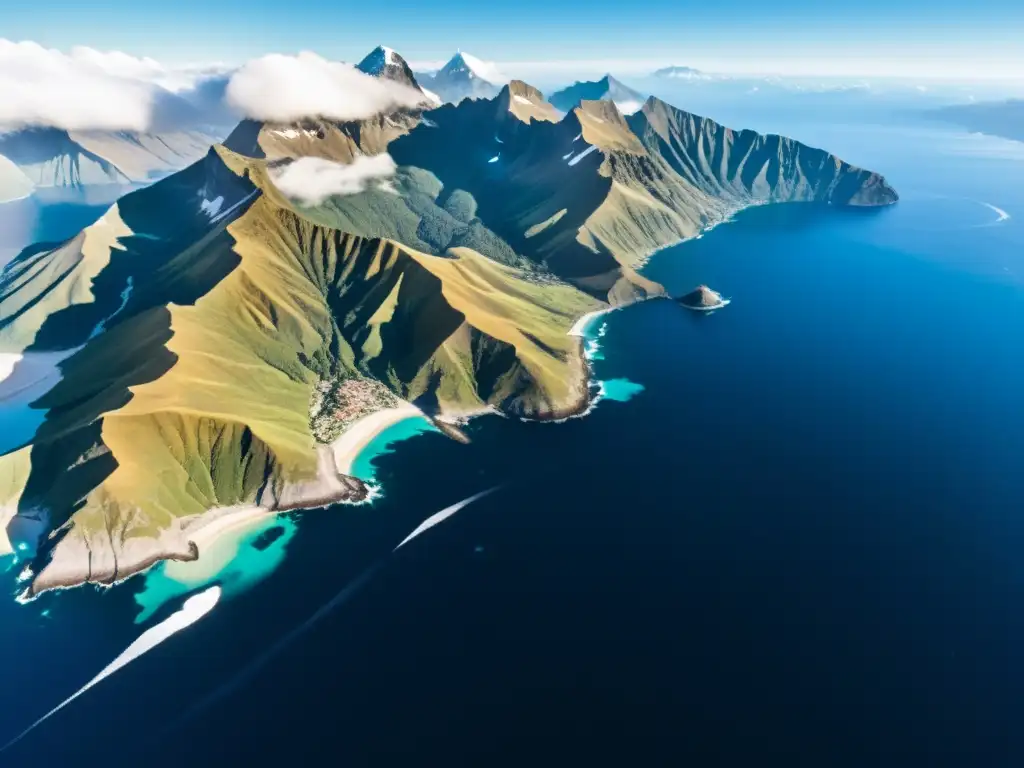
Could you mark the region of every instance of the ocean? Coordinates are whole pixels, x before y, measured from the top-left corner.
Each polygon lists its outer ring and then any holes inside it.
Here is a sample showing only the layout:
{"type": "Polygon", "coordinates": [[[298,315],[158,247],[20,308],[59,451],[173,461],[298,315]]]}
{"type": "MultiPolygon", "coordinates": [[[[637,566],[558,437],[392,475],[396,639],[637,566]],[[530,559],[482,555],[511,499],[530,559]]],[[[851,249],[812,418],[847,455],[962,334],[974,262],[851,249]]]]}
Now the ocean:
{"type": "Polygon", "coordinates": [[[83,189],[42,188],[29,197],[5,203],[0,203],[0,269],[27,245],[42,242],[61,242],[71,237],[96,220],[121,196],[132,190],[133,186],[112,184],[83,189]]]}
{"type": "MultiPolygon", "coordinates": [[[[678,295],[704,282],[731,299],[730,306],[705,316],[660,299],[604,315],[587,328],[594,372],[607,394],[586,417],[550,425],[487,417],[471,422],[465,446],[413,421],[395,425],[361,456],[356,470],[380,485],[382,496],[369,505],[335,507],[282,517],[225,543],[224,568],[205,573],[162,566],[113,590],[75,589],[22,605],[0,600],[0,646],[7,660],[0,692],[0,742],[5,742],[89,681],[145,630],[179,608],[185,596],[219,582],[224,596],[208,616],[104,680],[0,756],[0,766],[90,764],[172,766],[304,764],[397,765],[651,764],[655,765],[1008,766],[1024,761],[1020,711],[1024,693],[1024,159],[1024,145],[913,121],[826,122],[751,114],[740,125],[791,135],[885,174],[902,196],[899,205],[874,212],[792,206],[755,208],[693,241],[656,253],[643,271],[678,295]],[[490,487],[496,490],[392,553],[426,517],[490,487]]],[[[8,594],[16,593],[17,564],[6,558],[8,594]]]]}

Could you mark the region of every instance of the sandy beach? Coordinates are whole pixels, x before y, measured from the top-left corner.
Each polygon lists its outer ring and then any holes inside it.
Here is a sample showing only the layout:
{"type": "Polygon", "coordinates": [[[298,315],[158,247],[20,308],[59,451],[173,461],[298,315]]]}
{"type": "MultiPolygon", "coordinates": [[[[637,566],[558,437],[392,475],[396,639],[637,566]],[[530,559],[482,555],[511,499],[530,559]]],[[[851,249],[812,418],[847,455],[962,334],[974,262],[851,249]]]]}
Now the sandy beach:
{"type": "Polygon", "coordinates": [[[577,319],[566,335],[578,337],[585,337],[587,329],[591,323],[601,316],[614,311],[619,307],[608,307],[608,308],[591,312],[584,315],[577,319]]]}
{"type": "Polygon", "coordinates": [[[338,471],[343,474],[351,474],[353,464],[361,451],[379,434],[390,426],[410,418],[423,417],[422,411],[407,402],[396,407],[379,410],[357,420],[337,439],[331,445],[338,471]]]}
{"type": "Polygon", "coordinates": [[[187,527],[183,532],[186,538],[195,544],[202,560],[205,553],[211,552],[215,541],[229,533],[236,532],[244,532],[256,526],[268,517],[278,514],[278,512],[255,506],[240,506],[228,507],[208,511],[195,521],[195,527],[187,527]]]}
{"type": "MultiPolygon", "coordinates": [[[[204,569],[221,567],[226,563],[207,562],[210,558],[203,556],[215,552],[214,542],[228,534],[242,535],[262,524],[269,517],[280,513],[257,506],[239,506],[211,510],[195,521],[195,527],[186,527],[184,535],[197,546],[204,569]]],[[[422,412],[410,404],[405,403],[397,407],[377,411],[354,422],[331,446],[338,471],[349,475],[352,466],[361,451],[379,434],[389,427],[408,418],[422,417],[422,412]]]]}

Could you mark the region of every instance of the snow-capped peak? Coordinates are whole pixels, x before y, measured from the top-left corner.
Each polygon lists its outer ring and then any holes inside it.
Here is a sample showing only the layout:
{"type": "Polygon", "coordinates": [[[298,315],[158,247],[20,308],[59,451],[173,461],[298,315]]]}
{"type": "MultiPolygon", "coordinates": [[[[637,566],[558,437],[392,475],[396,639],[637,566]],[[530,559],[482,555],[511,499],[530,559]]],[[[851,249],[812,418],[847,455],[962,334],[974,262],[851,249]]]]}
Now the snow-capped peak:
{"type": "Polygon", "coordinates": [[[492,83],[500,83],[506,80],[496,66],[460,50],[453,57],[441,70],[449,75],[464,74],[469,78],[477,78],[492,83]]]}
{"type": "Polygon", "coordinates": [[[358,64],[358,68],[366,74],[379,75],[388,67],[399,66],[401,59],[394,49],[382,45],[377,47],[358,64]]]}

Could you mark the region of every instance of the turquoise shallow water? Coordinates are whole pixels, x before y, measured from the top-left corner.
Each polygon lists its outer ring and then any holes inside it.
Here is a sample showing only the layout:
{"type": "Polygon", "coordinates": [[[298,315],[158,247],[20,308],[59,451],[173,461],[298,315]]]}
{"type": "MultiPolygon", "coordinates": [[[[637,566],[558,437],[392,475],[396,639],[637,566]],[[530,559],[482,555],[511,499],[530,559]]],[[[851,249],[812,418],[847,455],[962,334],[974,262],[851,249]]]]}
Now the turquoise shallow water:
{"type": "Polygon", "coordinates": [[[366,482],[371,482],[375,480],[375,462],[379,457],[392,453],[398,449],[398,444],[424,432],[438,432],[430,422],[421,417],[413,417],[401,421],[388,427],[373,438],[359,454],[353,463],[352,470],[353,475],[366,482]]]}

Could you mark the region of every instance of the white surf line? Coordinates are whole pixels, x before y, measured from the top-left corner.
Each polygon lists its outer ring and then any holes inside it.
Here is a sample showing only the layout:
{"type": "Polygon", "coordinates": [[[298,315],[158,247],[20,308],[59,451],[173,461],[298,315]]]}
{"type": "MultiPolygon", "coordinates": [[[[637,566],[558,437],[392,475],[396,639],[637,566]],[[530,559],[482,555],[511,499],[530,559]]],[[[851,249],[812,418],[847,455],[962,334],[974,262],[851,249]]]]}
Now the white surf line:
{"type": "Polygon", "coordinates": [[[40,718],[0,749],[3,752],[20,741],[33,730],[99,683],[165,641],[173,635],[193,624],[212,610],[221,597],[221,587],[215,586],[188,598],[180,609],[165,620],[142,633],[129,647],[95,677],[75,693],[49,712],[40,718]]]}
{"type": "Polygon", "coordinates": [[[720,303],[713,306],[694,306],[683,304],[683,307],[694,311],[711,312],[724,307],[731,303],[731,299],[723,299],[720,303]]]}
{"type": "MultiPolygon", "coordinates": [[[[315,626],[318,622],[350,599],[389,562],[386,556],[374,563],[304,621],[294,628],[250,662],[232,678],[214,690],[194,705],[162,732],[161,737],[177,729],[238,688],[253,677],[259,670],[281,653],[299,637],[315,626]]],[[[472,503],[498,490],[501,486],[495,486],[454,504],[429,517],[392,550],[392,554],[410,541],[472,503]]]]}

